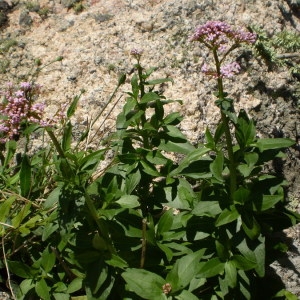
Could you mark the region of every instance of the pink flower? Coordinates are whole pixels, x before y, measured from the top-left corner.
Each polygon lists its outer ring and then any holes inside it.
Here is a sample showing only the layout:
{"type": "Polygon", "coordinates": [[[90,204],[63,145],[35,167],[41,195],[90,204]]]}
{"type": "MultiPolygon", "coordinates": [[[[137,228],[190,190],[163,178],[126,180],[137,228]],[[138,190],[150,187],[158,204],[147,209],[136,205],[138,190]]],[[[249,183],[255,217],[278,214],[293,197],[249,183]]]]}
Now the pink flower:
{"type": "Polygon", "coordinates": [[[45,106],[39,103],[33,105],[33,98],[39,91],[40,86],[28,83],[29,82],[22,82],[18,90],[14,92],[13,86],[10,82],[8,85],[8,90],[2,93],[4,96],[5,101],[2,103],[0,103],[0,113],[1,117],[0,122],[0,142],[5,142],[9,140],[15,139],[16,136],[20,135],[21,126],[25,123],[34,123],[42,125],[45,124],[41,121],[44,116],[44,110],[45,106]]]}
{"type": "Polygon", "coordinates": [[[239,73],[241,68],[239,64],[237,62],[233,62],[228,64],[227,65],[221,66],[220,70],[222,77],[230,78],[234,76],[234,75],[239,73]]]}
{"type": "Polygon", "coordinates": [[[256,34],[248,32],[245,32],[241,30],[235,30],[230,27],[227,23],[219,21],[209,21],[203,25],[196,28],[194,34],[190,37],[190,41],[198,41],[203,43],[209,48],[216,48],[222,52],[226,52],[226,51],[232,43],[235,44],[246,43],[250,44],[255,43],[256,39],[256,34]]]}
{"type": "Polygon", "coordinates": [[[133,48],[130,52],[130,54],[134,56],[135,58],[139,59],[143,53],[144,52],[143,49],[141,49],[133,48]]]}

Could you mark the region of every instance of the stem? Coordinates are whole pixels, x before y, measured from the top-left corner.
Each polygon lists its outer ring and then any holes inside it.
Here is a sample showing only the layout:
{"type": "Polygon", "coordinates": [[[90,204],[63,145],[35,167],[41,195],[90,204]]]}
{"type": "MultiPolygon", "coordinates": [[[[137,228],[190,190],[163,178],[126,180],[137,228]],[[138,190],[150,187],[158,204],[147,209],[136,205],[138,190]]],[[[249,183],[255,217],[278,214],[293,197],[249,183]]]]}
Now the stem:
{"type": "Polygon", "coordinates": [[[6,257],[5,248],[5,241],[3,236],[2,239],[2,245],[3,255],[4,263],[7,273],[7,280],[8,286],[9,288],[13,299],[17,299],[14,293],[14,291],[11,284],[11,280],[9,268],[6,257]]]}
{"type": "MultiPolygon", "coordinates": [[[[237,174],[235,164],[233,149],[232,137],[231,136],[229,124],[229,119],[222,110],[222,106],[220,106],[221,118],[222,122],[224,126],[225,137],[226,143],[229,162],[230,180],[230,197],[232,202],[233,200],[233,195],[237,188],[237,174]]],[[[219,95],[218,96],[222,102],[225,98],[223,84],[220,68],[221,64],[218,57],[217,50],[213,48],[213,54],[216,65],[217,73],[218,78],[217,79],[219,95]]]]}
{"type": "Polygon", "coordinates": [[[143,218],[142,223],[142,248],[140,264],[140,268],[144,268],[146,253],[146,237],[147,223],[147,219],[145,218],[143,218]]]}
{"type": "Polygon", "coordinates": [[[51,129],[46,127],[46,130],[54,145],[57,151],[62,158],[65,158],[65,156],[64,152],[55,136],[52,130],[51,129]]]}

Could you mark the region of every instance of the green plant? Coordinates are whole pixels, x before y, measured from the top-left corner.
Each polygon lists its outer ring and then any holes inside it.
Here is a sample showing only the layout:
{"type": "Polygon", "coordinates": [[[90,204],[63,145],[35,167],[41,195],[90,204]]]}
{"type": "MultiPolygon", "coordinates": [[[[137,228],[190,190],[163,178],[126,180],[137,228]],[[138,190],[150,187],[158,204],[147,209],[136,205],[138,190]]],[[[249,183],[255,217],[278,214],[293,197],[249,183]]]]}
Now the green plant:
{"type": "Polygon", "coordinates": [[[290,31],[283,31],[276,34],[271,37],[262,29],[256,26],[250,28],[252,31],[257,33],[258,38],[256,43],[254,47],[257,55],[263,59],[267,66],[271,69],[277,66],[287,66],[292,74],[299,73],[299,62],[292,60],[299,57],[300,43],[300,38],[298,33],[290,31]]]}
{"type": "Polygon", "coordinates": [[[27,10],[28,9],[31,12],[38,12],[40,10],[40,6],[38,2],[28,1],[29,2],[25,2],[25,6],[27,10]]]}
{"type": "Polygon", "coordinates": [[[16,40],[12,39],[2,39],[4,40],[0,40],[0,52],[1,54],[5,53],[12,47],[16,46],[18,44],[16,40]]]}
{"type": "MultiPolygon", "coordinates": [[[[14,90],[12,84],[6,93],[1,108],[0,131],[1,135],[0,154],[0,232],[2,253],[0,282],[7,282],[16,299],[67,299],[79,297],[86,299],[187,299],[258,299],[257,286],[265,275],[265,267],[272,259],[272,248],[286,248],[281,244],[277,246],[269,243],[268,237],[275,231],[292,226],[300,221],[300,216],[286,208],[284,189],[286,181],[265,167],[272,159],[283,157],[286,148],[294,145],[294,140],[283,138],[257,138],[255,123],[244,111],[235,112],[234,102],[224,90],[224,80],[237,74],[241,70],[237,62],[227,62],[241,43],[252,44],[256,42],[256,34],[233,29],[224,22],[209,22],[197,28],[190,40],[202,44],[209,49],[213,59],[202,66],[202,72],[217,80],[216,106],[220,113],[220,122],[214,132],[206,130],[204,144],[192,145],[178,127],[183,117],[177,112],[165,113],[165,106],[181,100],[168,100],[159,89],[160,84],[174,81],[170,78],[152,79],[155,68],[145,69],[141,63],[143,51],[136,49],[130,51],[136,62],[123,108],[116,120],[116,131],[97,149],[90,148],[89,143],[98,131],[91,130],[126,78],[122,75],[113,94],[104,107],[78,138],[74,138],[74,115],[81,95],[74,97],[66,112],[57,114],[58,119],[46,122],[41,107],[35,105],[38,88],[30,82],[22,83],[19,92],[14,90]],[[39,149],[29,152],[29,141],[38,132],[48,141],[39,149]],[[103,171],[100,167],[108,150],[115,154],[103,171]],[[13,121],[21,111],[17,124],[13,121]],[[19,109],[11,109],[12,104],[19,109]]],[[[276,291],[274,297],[293,297],[287,290],[276,291]]]]}
{"type": "Polygon", "coordinates": [[[82,2],[75,2],[72,6],[72,7],[75,12],[75,13],[79,13],[83,11],[85,8],[85,7],[82,2]]]}

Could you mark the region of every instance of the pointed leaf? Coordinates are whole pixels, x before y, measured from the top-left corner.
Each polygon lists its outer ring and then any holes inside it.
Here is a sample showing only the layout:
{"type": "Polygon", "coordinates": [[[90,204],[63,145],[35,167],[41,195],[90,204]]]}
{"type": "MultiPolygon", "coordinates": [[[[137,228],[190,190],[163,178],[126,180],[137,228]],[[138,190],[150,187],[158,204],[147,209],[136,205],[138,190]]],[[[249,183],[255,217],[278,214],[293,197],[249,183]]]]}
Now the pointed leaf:
{"type": "Polygon", "coordinates": [[[73,99],[73,100],[69,107],[67,111],[67,117],[69,118],[73,116],[77,108],[78,102],[80,98],[79,94],[78,96],[77,94],[73,99]]]}
{"type": "Polygon", "coordinates": [[[29,159],[27,155],[24,155],[23,159],[22,160],[20,174],[20,184],[21,194],[23,197],[27,197],[29,195],[31,188],[31,165],[29,159]]]}
{"type": "Polygon", "coordinates": [[[167,282],[171,284],[172,288],[172,291],[175,292],[182,289],[186,287],[194,277],[198,274],[200,267],[200,266],[199,262],[205,251],[205,249],[201,249],[201,250],[192,253],[182,257],[182,258],[178,259],[172,269],[168,274],[166,280],[167,282]]]}
{"type": "Polygon", "coordinates": [[[171,78],[160,78],[162,79],[157,79],[151,80],[146,82],[147,85],[154,85],[163,83],[168,82],[172,82],[173,84],[173,79],[171,78]]]}
{"type": "Polygon", "coordinates": [[[37,294],[41,299],[46,300],[51,300],[48,288],[46,281],[42,278],[38,281],[37,282],[35,288],[37,294]]]}
{"type": "Polygon", "coordinates": [[[291,139],[285,138],[261,138],[263,139],[259,139],[254,145],[258,147],[261,152],[268,150],[274,149],[278,149],[285,148],[289,147],[295,144],[295,141],[291,139]]]}
{"type": "Polygon", "coordinates": [[[219,227],[220,226],[230,223],[236,220],[240,215],[239,213],[233,205],[230,210],[228,209],[223,210],[221,214],[219,216],[215,223],[215,226],[219,227]]]}
{"type": "Polygon", "coordinates": [[[149,92],[145,94],[144,95],[141,99],[140,103],[147,103],[151,101],[159,100],[160,98],[158,94],[153,92],[149,92]]]}
{"type": "Polygon", "coordinates": [[[219,152],[216,157],[214,161],[210,164],[210,169],[213,175],[218,181],[223,182],[224,180],[222,174],[223,171],[224,157],[222,152],[219,152]]]}
{"type": "Polygon", "coordinates": [[[156,299],[163,294],[163,287],[166,282],[163,278],[156,274],[146,270],[142,269],[137,269],[131,268],[122,273],[122,276],[126,282],[130,291],[132,291],[143,299],[156,299]]]}
{"type": "Polygon", "coordinates": [[[213,258],[202,264],[198,274],[199,277],[208,278],[215,276],[224,272],[225,263],[220,261],[220,259],[216,257],[217,258],[213,258]]]}
{"type": "Polygon", "coordinates": [[[135,208],[140,206],[140,204],[138,200],[139,198],[137,196],[133,195],[125,195],[115,202],[118,203],[121,207],[126,208],[135,208]]]}

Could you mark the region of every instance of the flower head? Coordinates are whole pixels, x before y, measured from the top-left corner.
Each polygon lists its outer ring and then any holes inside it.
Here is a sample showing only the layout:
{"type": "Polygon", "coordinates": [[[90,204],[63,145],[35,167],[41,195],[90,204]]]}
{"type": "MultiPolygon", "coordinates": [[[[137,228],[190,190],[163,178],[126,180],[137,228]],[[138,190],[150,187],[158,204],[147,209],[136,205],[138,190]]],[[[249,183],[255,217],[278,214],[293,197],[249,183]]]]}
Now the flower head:
{"type": "Polygon", "coordinates": [[[249,32],[245,32],[241,30],[235,30],[231,28],[231,26],[224,22],[220,21],[209,21],[204,25],[196,27],[194,34],[190,37],[190,41],[198,41],[203,43],[209,48],[217,48],[219,51],[224,52],[227,50],[229,45],[235,44],[246,43],[251,44],[256,41],[256,34],[249,32]]]}
{"type": "Polygon", "coordinates": [[[221,66],[220,70],[222,77],[230,78],[234,76],[234,75],[239,73],[241,68],[239,64],[237,62],[233,62],[228,64],[227,65],[221,66]]]}
{"type": "Polygon", "coordinates": [[[44,105],[38,103],[33,105],[33,97],[35,93],[37,93],[40,87],[37,85],[31,84],[27,82],[22,82],[20,85],[18,90],[14,91],[12,83],[8,85],[8,90],[2,93],[4,95],[4,99],[3,103],[0,103],[0,113],[1,117],[0,122],[0,142],[3,143],[9,140],[15,139],[20,133],[22,125],[27,122],[28,123],[42,124],[41,120],[42,120],[44,113],[44,105]]]}
{"type": "Polygon", "coordinates": [[[138,60],[139,60],[143,53],[143,49],[141,49],[133,48],[130,52],[130,54],[136,58],[138,60]]]}

